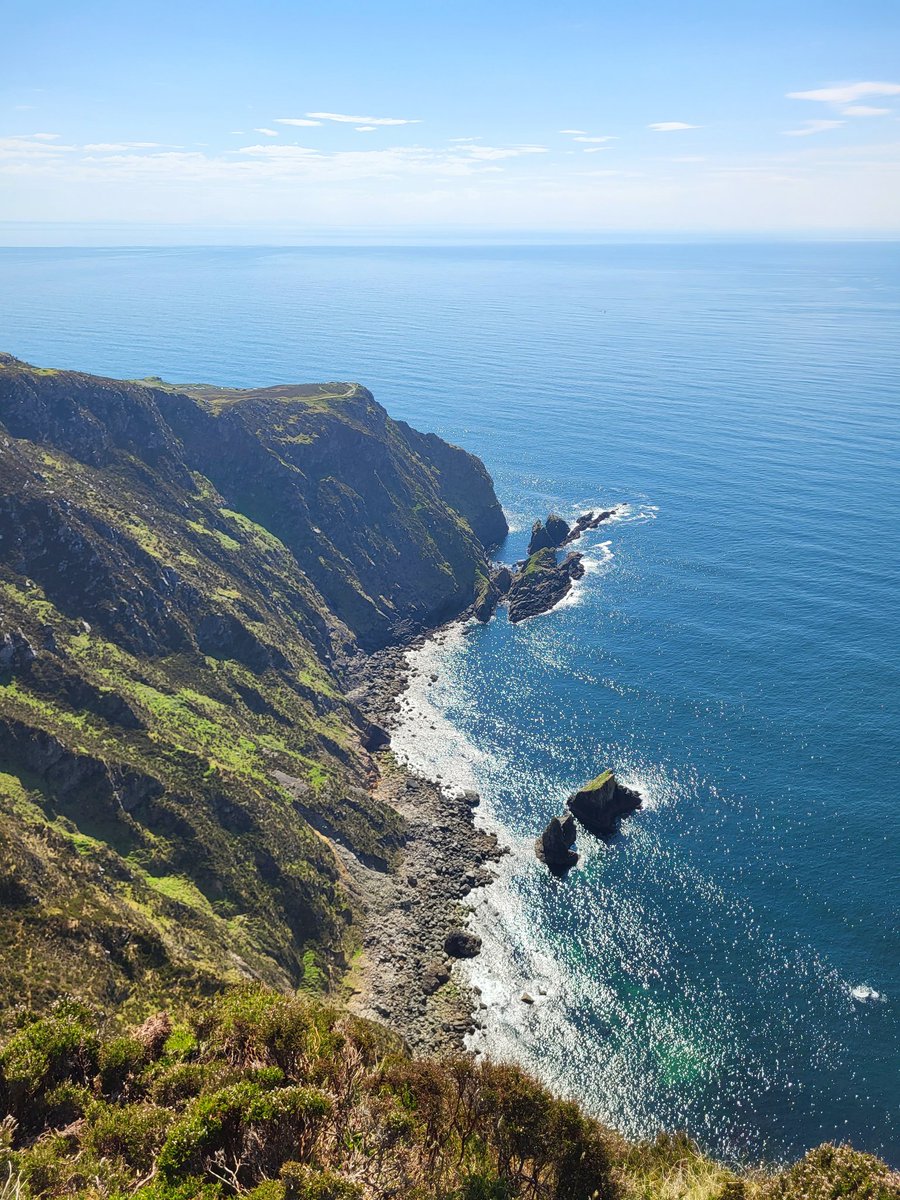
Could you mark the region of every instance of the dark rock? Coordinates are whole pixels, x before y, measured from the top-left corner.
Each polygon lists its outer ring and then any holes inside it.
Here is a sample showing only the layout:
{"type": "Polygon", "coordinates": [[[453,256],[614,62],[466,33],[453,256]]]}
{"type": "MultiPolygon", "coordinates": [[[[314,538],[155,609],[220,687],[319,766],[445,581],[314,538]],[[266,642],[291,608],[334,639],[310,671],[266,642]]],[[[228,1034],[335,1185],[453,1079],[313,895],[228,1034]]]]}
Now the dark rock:
{"type": "Polygon", "coordinates": [[[4,632],[0,640],[0,671],[10,671],[26,669],[36,660],[37,654],[30,642],[20,628],[9,632],[4,632]]]}
{"type": "Polygon", "coordinates": [[[547,825],[543,833],[535,842],[535,852],[538,859],[545,864],[553,874],[563,874],[578,861],[579,855],[572,849],[576,839],[575,820],[569,813],[559,817],[554,816],[547,825]]]}
{"type": "Polygon", "coordinates": [[[450,932],[444,940],[444,951],[453,958],[475,958],[480,951],[482,943],[479,936],[464,930],[457,929],[450,932]]]}
{"type": "Polygon", "coordinates": [[[363,748],[370,753],[389,747],[391,739],[390,735],[383,727],[371,721],[363,731],[360,738],[363,748]]]}
{"type": "Polygon", "coordinates": [[[504,565],[498,568],[492,578],[492,582],[494,587],[500,596],[505,596],[508,592],[512,583],[513,577],[512,573],[508,567],[504,565]]]}
{"type": "Polygon", "coordinates": [[[580,538],[583,532],[590,529],[595,529],[603,522],[615,515],[615,509],[611,510],[603,510],[598,513],[590,512],[579,516],[574,525],[567,533],[562,545],[570,543],[580,538]]]}
{"type": "Polygon", "coordinates": [[[509,595],[509,620],[514,623],[550,610],[570,591],[573,579],[579,579],[584,573],[581,554],[571,553],[559,564],[554,549],[545,548],[532,555],[523,569],[514,576],[509,595]]]}
{"type": "Polygon", "coordinates": [[[528,548],[529,556],[543,549],[560,547],[564,544],[570,533],[570,528],[567,522],[556,514],[550,513],[545,526],[539,519],[532,525],[532,533],[528,548]]]}
{"type": "Polygon", "coordinates": [[[641,808],[642,800],[640,794],[618,783],[612,771],[608,769],[568,799],[568,807],[581,824],[591,832],[599,836],[606,837],[614,833],[620,818],[641,808]]]}
{"type": "Polygon", "coordinates": [[[484,577],[477,583],[472,610],[476,618],[483,623],[489,622],[496,610],[500,598],[500,594],[490,579],[484,577]]]}

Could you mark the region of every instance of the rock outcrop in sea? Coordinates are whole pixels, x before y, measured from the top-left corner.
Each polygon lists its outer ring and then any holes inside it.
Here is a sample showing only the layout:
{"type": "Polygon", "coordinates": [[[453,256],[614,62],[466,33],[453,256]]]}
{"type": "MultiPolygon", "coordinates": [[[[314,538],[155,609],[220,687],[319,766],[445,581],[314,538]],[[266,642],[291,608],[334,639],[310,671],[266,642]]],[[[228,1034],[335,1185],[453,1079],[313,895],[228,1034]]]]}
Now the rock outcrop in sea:
{"type": "Polygon", "coordinates": [[[639,793],[617,782],[612,770],[606,770],[568,798],[567,805],[571,812],[588,831],[600,837],[608,837],[614,834],[621,818],[639,809],[643,800],[639,793]]]}
{"type": "Polygon", "coordinates": [[[562,562],[558,562],[556,550],[548,547],[540,550],[530,556],[527,562],[513,577],[508,594],[508,608],[509,620],[514,623],[550,610],[558,604],[571,590],[572,581],[581,578],[585,573],[581,553],[569,553],[562,562]]]}
{"type": "Polygon", "coordinates": [[[553,817],[535,843],[535,850],[537,858],[546,865],[552,874],[563,875],[578,862],[579,856],[574,847],[576,836],[575,822],[571,812],[567,814],[553,817]]]}

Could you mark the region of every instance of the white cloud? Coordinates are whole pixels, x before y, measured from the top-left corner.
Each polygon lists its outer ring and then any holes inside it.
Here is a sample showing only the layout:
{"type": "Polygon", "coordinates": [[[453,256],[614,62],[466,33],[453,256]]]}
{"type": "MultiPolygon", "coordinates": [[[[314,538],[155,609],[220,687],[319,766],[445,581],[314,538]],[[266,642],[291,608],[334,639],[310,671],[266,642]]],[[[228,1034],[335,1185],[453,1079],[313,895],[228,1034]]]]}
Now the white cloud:
{"type": "Polygon", "coordinates": [[[565,129],[558,131],[562,134],[571,135],[584,135],[587,131],[580,129],[565,129]]]}
{"type": "Polygon", "coordinates": [[[535,145],[524,145],[508,147],[494,147],[472,144],[459,147],[462,151],[470,154],[472,158],[482,161],[514,158],[527,155],[548,153],[547,147],[535,145]]]}
{"type": "MultiPolygon", "coordinates": [[[[417,119],[381,118],[366,116],[358,116],[324,112],[309,112],[306,117],[312,118],[319,122],[326,120],[341,123],[347,123],[356,125],[377,126],[399,126],[417,123],[422,123],[417,119]]],[[[294,121],[288,121],[284,123],[302,124],[304,122],[294,121]]]]}
{"type": "Polygon", "coordinates": [[[447,139],[451,143],[469,143],[481,141],[483,137],[479,136],[477,137],[458,137],[447,139]]]}
{"type": "Polygon", "coordinates": [[[864,105],[848,105],[841,109],[843,114],[851,116],[876,116],[889,115],[892,110],[888,108],[875,107],[864,105]]]}
{"type": "Polygon", "coordinates": [[[889,96],[900,95],[900,84],[887,82],[873,82],[869,81],[812,90],[787,93],[787,98],[816,101],[833,104],[850,104],[866,96],[889,96]]]}
{"type": "Polygon", "coordinates": [[[83,150],[91,152],[116,152],[137,149],[148,149],[160,147],[160,143],[152,142],[129,141],[131,142],[109,143],[94,143],[84,145],[83,150]]]}
{"type": "Polygon", "coordinates": [[[355,127],[357,132],[369,132],[376,131],[377,127],[373,125],[361,125],[355,127]]]}
{"type": "Polygon", "coordinates": [[[253,131],[269,137],[278,137],[279,135],[278,131],[264,127],[259,127],[254,129],[253,131]]]}
{"type": "Polygon", "coordinates": [[[275,123],[283,124],[293,126],[306,127],[319,126],[323,123],[318,120],[314,120],[302,118],[281,118],[275,119],[275,123]]]}
{"type": "Polygon", "coordinates": [[[617,136],[611,135],[597,137],[591,136],[576,136],[573,140],[580,143],[606,143],[614,140],[618,140],[617,136]]]}
{"type": "Polygon", "coordinates": [[[783,131],[785,136],[799,137],[812,135],[832,130],[845,124],[843,120],[807,120],[802,128],[798,129],[783,131]]]}
{"type": "Polygon", "coordinates": [[[671,132],[701,128],[698,126],[682,122],[674,121],[670,122],[662,122],[652,123],[647,126],[648,129],[658,132],[671,132]]]}
{"type": "Polygon", "coordinates": [[[593,146],[589,147],[584,147],[582,152],[590,154],[612,150],[612,146],[593,146]]]}
{"type": "Polygon", "coordinates": [[[51,141],[58,140],[60,136],[58,133],[39,132],[31,134],[19,135],[23,137],[43,141],[51,141]]]}

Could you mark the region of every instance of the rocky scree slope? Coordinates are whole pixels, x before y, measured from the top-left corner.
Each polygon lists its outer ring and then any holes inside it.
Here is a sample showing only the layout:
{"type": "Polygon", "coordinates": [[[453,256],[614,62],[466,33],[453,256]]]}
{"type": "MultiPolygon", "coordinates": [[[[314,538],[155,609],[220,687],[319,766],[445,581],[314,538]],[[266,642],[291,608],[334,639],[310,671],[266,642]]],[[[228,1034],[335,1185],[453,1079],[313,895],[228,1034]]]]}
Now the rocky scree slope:
{"type": "Polygon", "coordinates": [[[486,550],[505,535],[506,524],[483,464],[461,450],[391,419],[366,389],[350,384],[278,387],[246,391],[122,381],[34,367],[0,355],[0,991],[37,1005],[64,990],[127,1008],[132,998],[204,990],[249,977],[279,988],[324,984],[340,973],[358,940],[356,914],[323,828],[369,860],[390,868],[403,842],[403,820],[370,794],[376,767],[365,749],[367,720],[344,695],[344,666],[358,655],[462,612],[490,571],[486,550]],[[295,781],[289,790],[275,780],[276,770],[295,781]]]}

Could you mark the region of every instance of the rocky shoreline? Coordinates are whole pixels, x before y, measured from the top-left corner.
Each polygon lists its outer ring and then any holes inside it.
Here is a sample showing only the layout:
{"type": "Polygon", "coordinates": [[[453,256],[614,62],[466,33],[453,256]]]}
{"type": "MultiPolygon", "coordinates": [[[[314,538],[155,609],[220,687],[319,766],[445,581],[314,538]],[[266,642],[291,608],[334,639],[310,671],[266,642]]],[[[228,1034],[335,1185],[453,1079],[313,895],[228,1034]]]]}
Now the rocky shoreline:
{"type": "Polygon", "coordinates": [[[495,878],[491,866],[507,852],[494,835],[476,826],[473,813],[479,802],[477,793],[448,790],[399,763],[390,751],[390,736],[410,674],[408,653],[470,616],[485,623],[506,599],[512,623],[553,609],[584,573],[580,554],[571,553],[557,564],[556,548],[570,543],[616,514],[614,509],[584,514],[572,527],[552,513],[545,526],[535,521],[528,560],[514,571],[500,565],[490,583],[490,592],[471,608],[439,628],[398,639],[395,644],[347,664],[348,697],[370,723],[362,737],[376,768],[373,796],[400,814],[406,827],[400,860],[391,870],[367,864],[342,845],[332,846],[346,874],[348,886],[366,915],[361,953],[347,979],[350,1007],[360,1015],[386,1023],[403,1036],[414,1052],[430,1054],[463,1050],[465,1035],[477,1029],[478,998],[461,985],[453,961],[478,954],[477,939],[466,930],[470,910],[464,900],[474,889],[488,885],[495,878]]]}
{"type": "MultiPolygon", "coordinates": [[[[391,870],[378,869],[361,861],[343,846],[334,846],[350,888],[366,914],[361,953],[348,978],[349,1005],[357,1014],[386,1023],[403,1037],[415,1053],[433,1054],[464,1049],[464,1035],[474,1030],[477,998],[461,986],[452,968],[454,961],[478,950],[465,936],[468,913],[464,898],[475,888],[486,886],[494,878],[491,867],[505,852],[493,834],[475,827],[473,812],[479,800],[475,793],[449,792],[398,763],[387,746],[372,752],[378,775],[372,794],[400,814],[406,826],[401,861],[391,870]]],[[[441,631],[437,631],[370,655],[351,672],[351,699],[374,724],[389,731],[396,720],[400,696],[407,687],[410,670],[407,653],[441,631]]]]}

